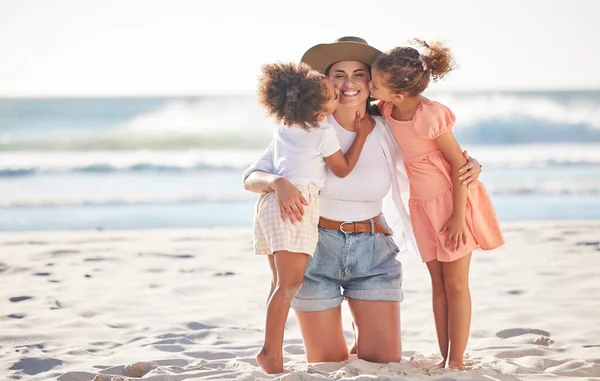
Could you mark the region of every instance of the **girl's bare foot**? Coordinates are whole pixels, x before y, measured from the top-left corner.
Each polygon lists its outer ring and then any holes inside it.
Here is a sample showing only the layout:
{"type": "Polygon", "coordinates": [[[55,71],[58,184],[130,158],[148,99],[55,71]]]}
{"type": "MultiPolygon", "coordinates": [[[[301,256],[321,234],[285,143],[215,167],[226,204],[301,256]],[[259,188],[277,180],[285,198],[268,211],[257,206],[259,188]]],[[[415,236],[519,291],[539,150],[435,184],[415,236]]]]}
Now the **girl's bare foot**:
{"type": "Polygon", "coordinates": [[[272,374],[283,373],[283,364],[282,355],[277,356],[271,353],[267,348],[263,347],[260,352],[256,357],[257,362],[264,372],[268,374],[272,374]]]}
{"type": "Polygon", "coordinates": [[[427,369],[433,370],[442,369],[444,369],[445,368],[447,360],[446,358],[443,358],[440,362],[434,365],[427,369]]]}
{"type": "Polygon", "coordinates": [[[465,369],[463,361],[456,361],[450,360],[447,367],[453,370],[464,371],[465,369]]]}

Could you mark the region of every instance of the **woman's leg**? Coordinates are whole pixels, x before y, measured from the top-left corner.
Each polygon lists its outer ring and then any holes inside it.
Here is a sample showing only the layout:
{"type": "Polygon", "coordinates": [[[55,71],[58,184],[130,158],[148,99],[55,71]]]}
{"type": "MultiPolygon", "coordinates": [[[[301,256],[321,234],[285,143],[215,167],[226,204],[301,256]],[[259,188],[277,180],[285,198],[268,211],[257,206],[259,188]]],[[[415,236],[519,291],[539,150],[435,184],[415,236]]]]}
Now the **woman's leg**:
{"type": "Polygon", "coordinates": [[[455,369],[464,369],[463,357],[469,337],[471,318],[471,298],[469,288],[469,273],[471,254],[468,255],[455,261],[443,263],[443,268],[444,280],[448,302],[448,315],[450,349],[448,367],[455,369]]]}
{"type": "Polygon", "coordinates": [[[296,253],[285,251],[278,251],[274,253],[274,261],[277,272],[277,285],[268,303],[267,311],[264,346],[256,358],[258,363],[265,372],[270,374],[283,372],[283,362],[282,349],[285,325],[292,300],[302,285],[305,270],[309,255],[302,253],[296,253]]]}
{"type": "Polygon", "coordinates": [[[400,302],[360,300],[348,298],[350,310],[351,310],[356,327],[357,343],[357,352],[358,358],[372,362],[380,363],[399,362],[402,356],[401,341],[400,306],[400,302]]]}
{"type": "Polygon", "coordinates": [[[336,362],[345,361],[348,357],[348,350],[343,331],[341,310],[341,306],[327,310],[314,312],[305,312],[296,310],[296,314],[299,322],[306,352],[307,362],[311,363],[320,362],[336,362]]]}
{"type": "Polygon", "coordinates": [[[277,275],[277,270],[275,264],[275,256],[273,255],[267,255],[272,275],[270,290],[268,295],[267,302],[266,300],[267,305],[276,287],[278,278],[277,275]]]}
{"type": "Polygon", "coordinates": [[[448,327],[448,302],[446,293],[446,289],[444,281],[443,263],[436,260],[433,260],[426,263],[431,277],[432,289],[432,303],[436,329],[438,342],[442,359],[442,361],[434,367],[439,368],[445,368],[448,357],[449,344],[448,327]]]}

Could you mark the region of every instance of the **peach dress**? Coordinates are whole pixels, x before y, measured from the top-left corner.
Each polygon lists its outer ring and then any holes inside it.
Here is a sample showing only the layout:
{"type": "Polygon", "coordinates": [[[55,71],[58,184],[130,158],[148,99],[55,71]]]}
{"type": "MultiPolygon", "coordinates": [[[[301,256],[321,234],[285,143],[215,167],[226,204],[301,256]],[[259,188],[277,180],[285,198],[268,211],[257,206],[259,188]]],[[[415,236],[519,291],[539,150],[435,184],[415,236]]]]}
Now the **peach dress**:
{"type": "Polygon", "coordinates": [[[451,179],[451,164],[446,160],[434,139],[442,134],[450,132],[454,124],[455,117],[451,110],[438,102],[424,101],[419,106],[412,121],[399,121],[392,118],[393,103],[383,102],[381,109],[384,115],[391,125],[393,133],[404,155],[406,169],[410,183],[410,194],[409,207],[411,220],[421,257],[424,262],[435,260],[446,262],[454,261],[467,255],[477,248],[488,250],[496,248],[504,243],[503,238],[492,202],[483,184],[479,182],[469,189],[466,208],[466,222],[470,232],[467,237],[467,245],[462,245],[457,251],[444,247],[448,235],[438,233],[452,214],[453,206],[453,187],[451,179]]]}

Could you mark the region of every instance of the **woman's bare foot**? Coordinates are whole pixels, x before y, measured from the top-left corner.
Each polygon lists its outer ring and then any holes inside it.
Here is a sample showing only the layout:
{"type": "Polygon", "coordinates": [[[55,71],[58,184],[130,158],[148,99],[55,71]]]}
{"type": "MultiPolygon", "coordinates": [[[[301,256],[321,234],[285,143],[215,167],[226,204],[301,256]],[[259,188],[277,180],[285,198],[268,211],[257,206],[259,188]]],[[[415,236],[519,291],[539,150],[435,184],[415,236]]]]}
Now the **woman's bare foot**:
{"type": "Polygon", "coordinates": [[[264,372],[268,374],[272,374],[283,373],[283,364],[282,355],[276,356],[270,352],[267,348],[263,347],[260,352],[256,357],[257,362],[264,372]]]}
{"type": "Polygon", "coordinates": [[[464,371],[465,369],[463,361],[456,361],[450,360],[448,364],[448,368],[453,370],[464,371]]]}

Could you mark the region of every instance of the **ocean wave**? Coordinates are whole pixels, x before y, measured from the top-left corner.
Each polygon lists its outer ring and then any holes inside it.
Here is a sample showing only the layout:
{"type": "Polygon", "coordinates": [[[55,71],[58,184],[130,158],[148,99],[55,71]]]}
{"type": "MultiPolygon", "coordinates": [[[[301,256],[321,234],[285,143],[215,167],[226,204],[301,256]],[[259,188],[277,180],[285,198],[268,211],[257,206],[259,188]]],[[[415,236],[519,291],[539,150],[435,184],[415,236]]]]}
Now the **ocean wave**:
{"type": "Polygon", "coordinates": [[[462,145],[463,149],[465,149],[482,164],[487,167],[498,168],[540,168],[570,166],[595,166],[600,165],[600,144],[515,144],[511,145],[462,145]]]}
{"type": "Polygon", "coordinates": [[[563,125],[567,126],[582,125],[600,130],[600,91],[557,91],[555,92],[503,92],[471,93],[436,93],[433,98],[450,106],[457,116],[457,121],[466,126],[475,126],[483,121],[496,120],[509,122],[516,120],[534,120],[546,125],[563,125]]]}
{"type": "MultiPolygon", "coordinates": [[[[195,204],[236,203],[254,203],[258,195],[252,193],[232,189],[209,192],[202,192],[194,194],[157,194],[129,193],[128,195],[118,194],[98,194],[78,192],[72,195],[48,194],[42,196],[36,195],[27,196],[16,194],[9,196],[4,194],[0,199],[0,208],[29,208],[52,207],[91,207],[114,206],[158,205],[195,204]]],[[[492,182],[486,181],[486,186],[492,197],[500,195],[505,196],[592,196],[600,196],[600,181],[590,181],[581,183],[555,182],[549,181],[509,183],[503,182],[492,182]]]]}
{"type": "Polygon", "coordinates": [[[180,196],[159,196],[155,195],[143,196],[138,195],[129,197],[117,196],[100,196],[96,197],[87,195],[83,196],[59,197],[20,198],[16,197],[8,199],[0,199],[0,207],[7,208],[50,207],[85,207],[144,205],[162,205],[185,204],[222,203],[229,203],[252,202],[256,201],[256,195],[249,193],[241,192],[226,194],[222,193],[218,194],[204,194],[180,196]]]}
{"type": "Polygon", "coordinates": [[[173,172],[211,170],[241,170],[259,156],[261,151],[257,150],[203,150],[159,151],[137,150],[135,151],[94,151],[46,152],[42,151],[32,152],[0,152],[0,177],[13,177],[47,173],[100,173],[123,172],[173,172]]]}
{"type": "Polygon", "coordinates": [[[600,195],[600,181],[591,181],[575,183],[571,183],[558,181],[547,181],[529,182],[525,181],[517,183],[509,183],[503,182],[491,183],[486,181],[486,189],[493,195],[527,195],[552,196],[565,195],[596,196],[600,195]]]}
{"type": "Polygon", "coordinates": [[[226,133],[222,132],[214,134],[167,133],[147,132],[143,133],[121,132],[110,131],[108,132],[99,132],[94,136],[75,137],[49,137],[42,139],[37,138],[23,139],[11,139],[9,135],[0,136],[0,152],[21,151],[56,151],[106,150],[121,151],[145,149],[160,150],[175,150],[203,148],[208,149],[219,149],[234,148],[243,149],[264,147],[270,142],[271,131],[258,132],[250,134],[241,132],[233,133],[226,133]]]}
{"type": "MultiPolygon", "coordinates": [[[[43,101],[30,105],[27,100],[18,100],[19,105],[5,108],[0,115],[0,152],[33,150],[44,151],[111,150],[129,150],[142,149],[165,150],[208,148],[261,148],[268,143],[275,123],[258,104],[254,96],[208,97],[194,99],[126,100],[64,100],[59,102],[43,101]]],[[[449,105],[457,116],[455,132],[461,144],[506,144],[544,142],[600,142],[600,91],[584,92],[516,92],[442,93],[432,94],[432,98],[449,105]]]]}
{"type": "MultiPolygon", "coordinates": [[[[66,173],[164,173],[210,171],[241,171],[260,156],[261,150],[249,149],[199,149],[194,150],[164,151],[141,150],[129,151],[74,151],[52,152],[37,151],[17,152],[0,152],[0,177],[17,177],[51,173],[57,174],[66,173]]],[[[546,145],[467,145],[463,147],[482,164],[487,168],[537,168],[583,166],[600,166],[600,144],[583,145],[579,144],[548,144],[546,145]]]]}

